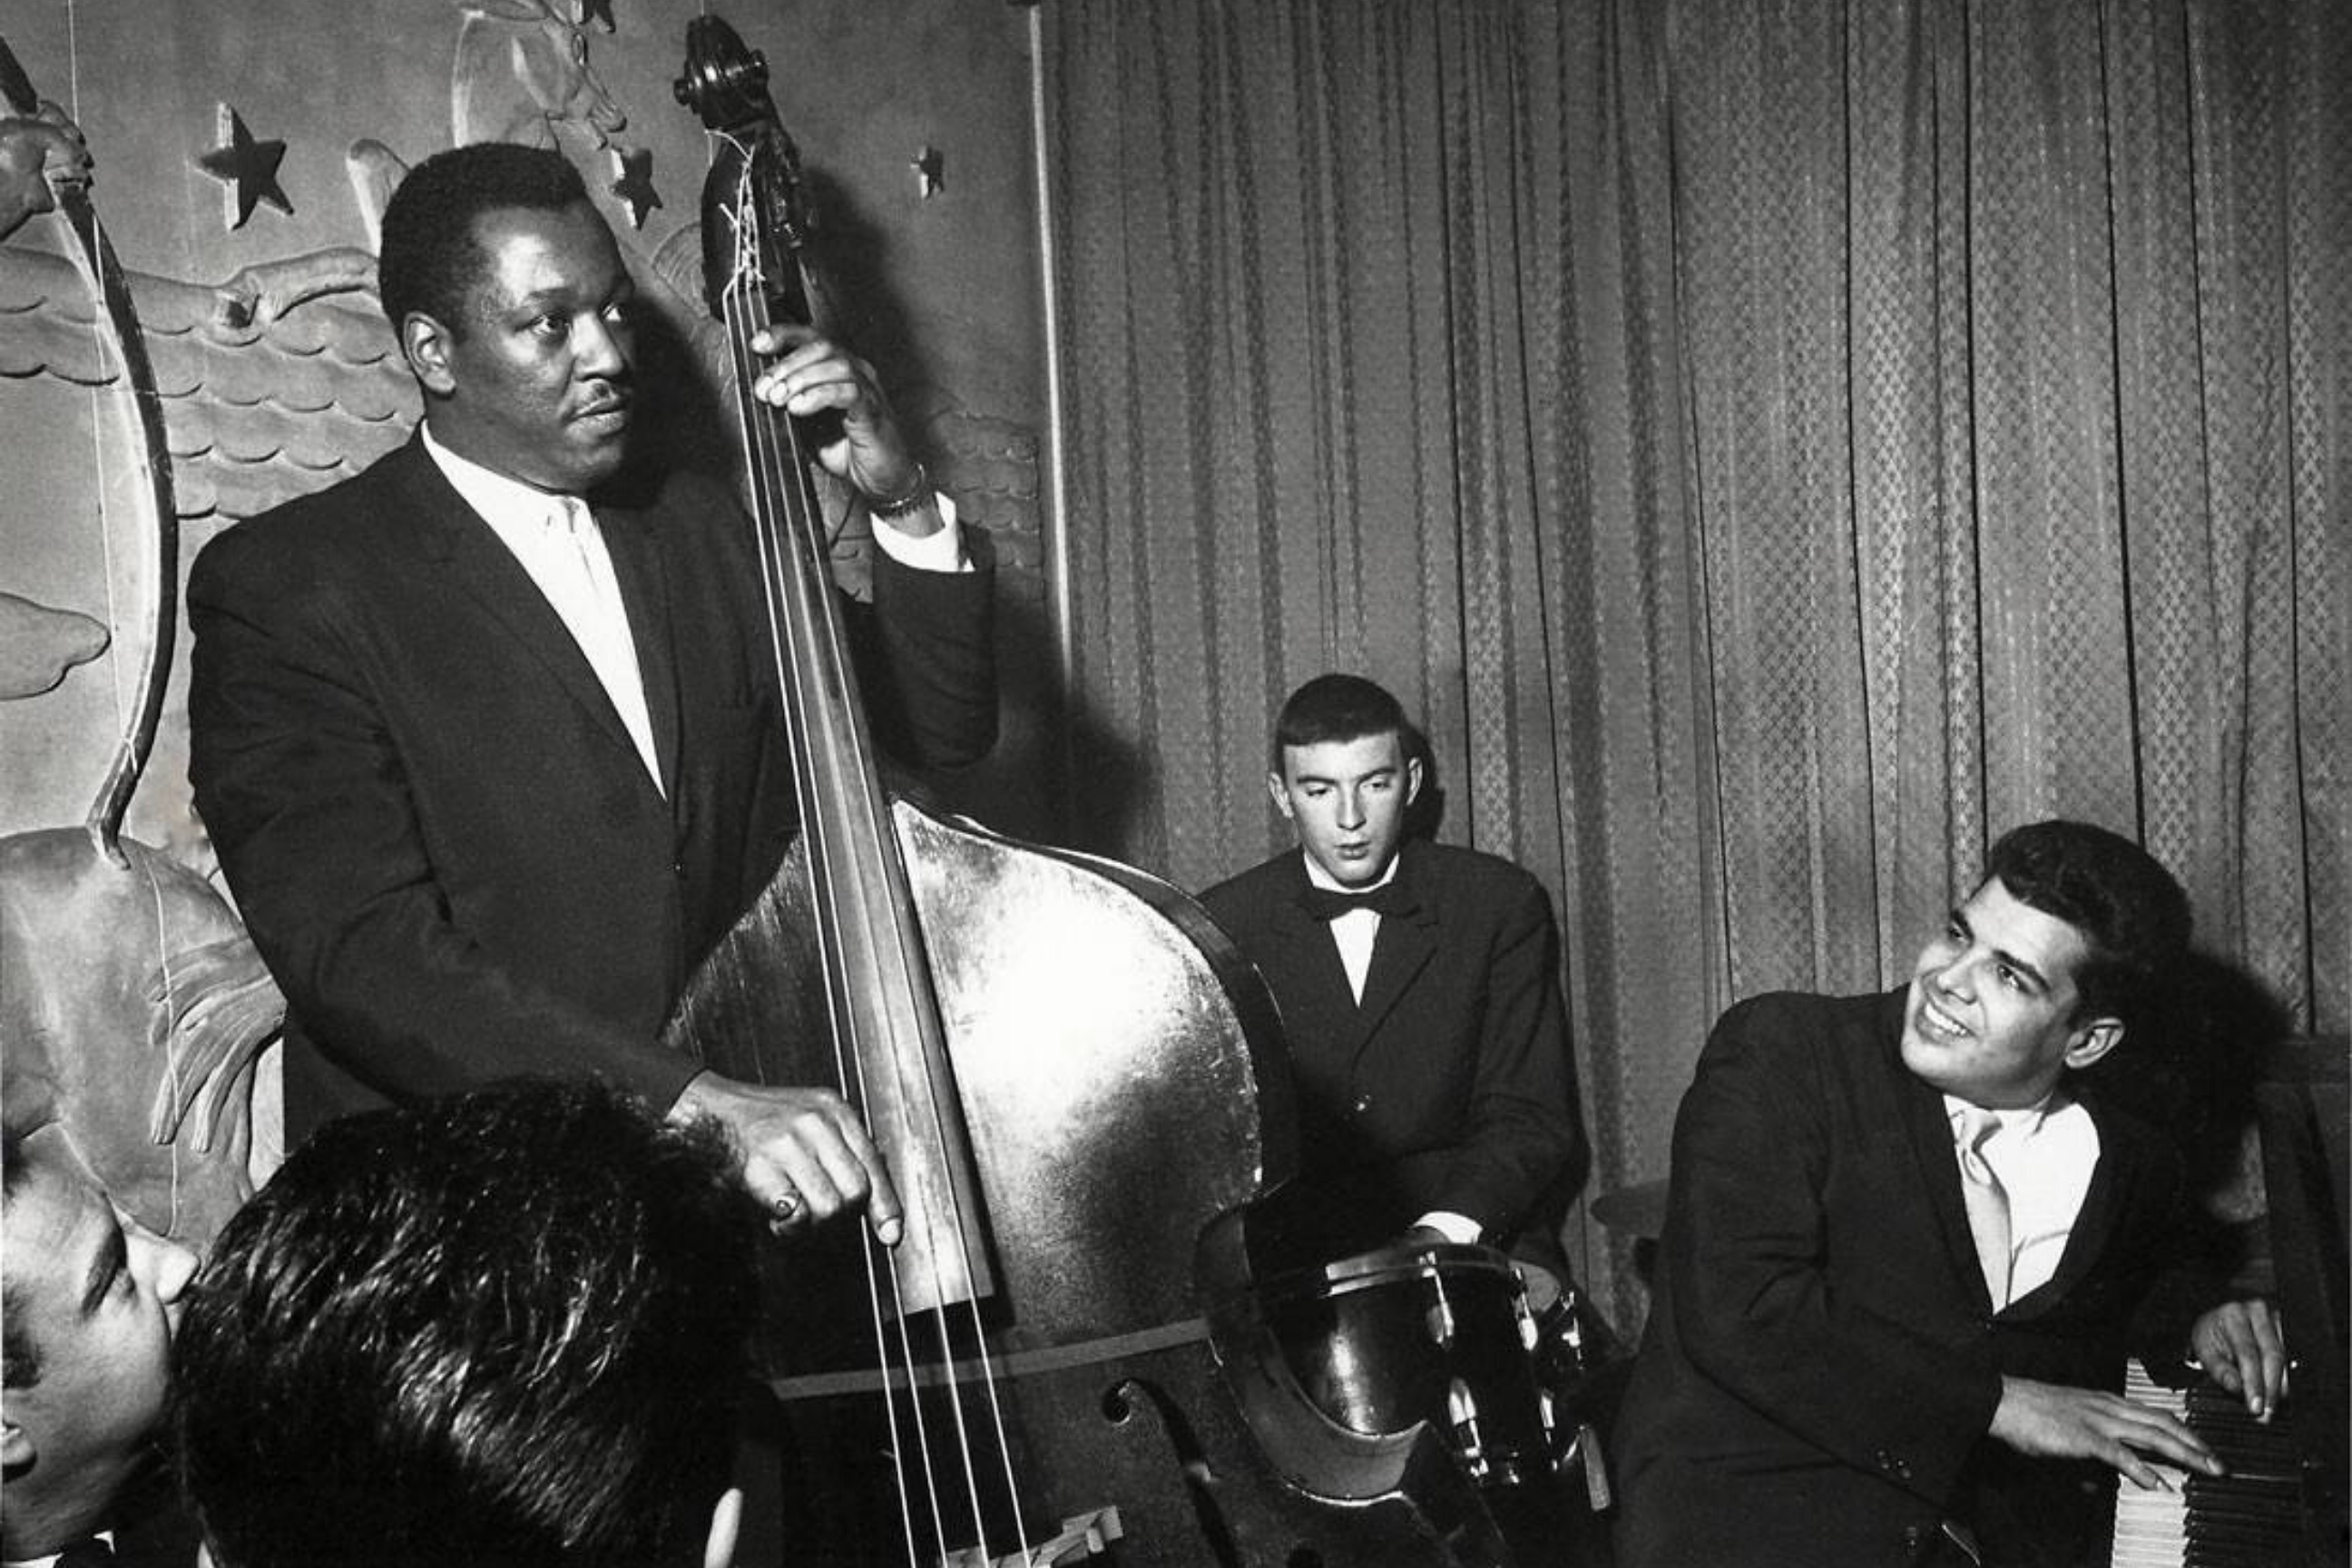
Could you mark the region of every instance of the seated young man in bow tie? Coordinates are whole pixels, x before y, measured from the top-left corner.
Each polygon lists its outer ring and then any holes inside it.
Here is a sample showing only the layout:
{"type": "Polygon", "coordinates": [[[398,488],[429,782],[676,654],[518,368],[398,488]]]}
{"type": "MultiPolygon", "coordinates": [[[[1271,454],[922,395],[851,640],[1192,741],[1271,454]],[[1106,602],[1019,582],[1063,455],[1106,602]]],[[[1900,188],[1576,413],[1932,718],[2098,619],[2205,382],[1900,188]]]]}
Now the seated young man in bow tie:
{"type": "Polygon", "coordinates": [[[1546,891],[1528,872],[1489,854],[1405,837],[1407,813],[1424,783],[1402,709],[1384,688],[1351,674],[1323,674],[1287,699],[1276,721],[1267,787],[1299,846],[1205,892],[1202,902],[1267,981],[1282,1016],[1298,1096],[1302,1171],[1273,1203],[1261,1248],[1281,1261],[1318,1262],[1401,1241],[1486,1243],[1534,1263],[1529,1296],[1539,1311],[1567,1276],[1557,1229],[1585,1159],[1559,975],[1559,939],[1546,891]]]}
{"type": "Polygon", "coordinates": [[[223,1231],[198,1278],[173,1352],[174,1422],[183,1482],[218,1568],[725,1568],[734,1552],[738,1495],[728,1489],[729,1455],[757,1303],[753,1253],[764,1217],[738,1178],[734,1153],[714,1120],[663,1123],[641,1103],[599,1083],[523,1081],[411,1108],[367,1112],[332,1123],[308,1142],[223,1231]]]}
{"type": "Polygon", "coordinates": [[[2120,1397],[2127,1350],[2158,1371],[2190,1355],[2264,1417],[2280,1397],[2286,1363],[2268,1305],[2225,1301],[2220,1279],[2198,1270],[2181,1151],[2083,1075],[2129,1068],[2130,1037],[2158,1016],[2164,980],[2187,952],[2188,900],[2170,874],[2130,840],[2081,823],[2046,822],[2014,829],[1993,846],[1983,879],[1920,953],[1907,988],[1864,997],[1768,994],[1736,1005],[1715,1026],[1676,1119],[1668,1211],[1650,1317],[1619,1427],[1620,1559],[1632,1568],[2079,1563],[2104,1538],[2102,1501],[2117,1470],[2143,1487],[2158,1482],[2150,1459],[2215,1474],[2209,1448],[2172,1416],[2120,1397]]]}
{"type": "Polygon", "coordinates": [[[194,1260],[193,1254],[117,1210],[58,1127],[0,1133],[0,1326],[5,1326],[5,1357],[0,1365],[0,1459],[5,1459],[5,1510],[0,1510],[0,1556],[11,1564],[58,1562],[66,1568],[110,1560],[194,1563],[194,1548],[167,1503],[156,1442],[166,1402],[169,1339],[194,1260]]]}

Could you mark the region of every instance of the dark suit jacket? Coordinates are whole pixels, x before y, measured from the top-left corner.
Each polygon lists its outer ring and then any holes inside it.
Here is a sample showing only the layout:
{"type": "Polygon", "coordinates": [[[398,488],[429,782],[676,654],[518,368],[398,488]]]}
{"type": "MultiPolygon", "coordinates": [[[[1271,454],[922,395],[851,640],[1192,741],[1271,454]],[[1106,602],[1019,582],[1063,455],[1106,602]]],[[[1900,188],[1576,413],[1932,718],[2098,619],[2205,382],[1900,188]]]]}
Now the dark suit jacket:
{"type": "Polygon", "coordinates": [[[155,1470],[137,1482],[115,1506],[112,1528],[115,1568],[195,1568],[201,1536],[193,1514],[173,1486],[167,1465],[159,1461],[155,1470]]]}
{"type": "Polygon", "coordinates": [[[104,1500],[101,1514],[81,1524],[68,1536],[23,1540],[26,1563],[53,1558],[71,1546],[95,1544],[110,1547],[114,1568],[195,1568],[201,1539],[193,1512],[181,1498],[174,1484],[171,1465],[159,1442],[152,1459],[132,1475],[111,1499],[104,1500]],[[103,1542],[96,1540],[102,1532],[111,1539],[103,1542]]]}
{"type": "MultiPolygon", "coordinates": [[[[192,783],[251,935],[289,999],[287,1094],[289,1144],[319,1121],[387,1098],[444,1093],[519,1072],[604,1076],[667,1106],[696,1068],[656,1039],[692,967],[763,888],[797,820],[743,514],[723,489],[688,474],[625,479],[593,498],[628,611],[667,793],[656,789],[586,658],[526,573],[414,439],[357,477],[228,530],[204,550],[190,578],[192,783]]],[[[877,560],[866,688],[879,732],[929,763],[968,761],[984,752],[995,731],[990,574],[922,574],[877,560]]]]}
{"type": "Polygon", "coordinates": [[[2219,1286],[2158,1289],[2189,1230],[2180,1158],[2152,1129],[2082,1094],[2096,1122],[2102,1152],[2055,1277],[1995,1315],[1976,1258],[1941,1095],[1905,1068],[1898,1051],[1905,993],[1880,996],[1768,995],[1734,1006],[1715,1027],[1676,1120],[1669,1204],[1648,1326],[1622,1415],[1616,1449],[1625,1496],[1619,1546],[1630,1568],[1756,1564],[1895,1564],[1919,1560],[1948,1517],[1970,1525],[1997,1563],[2066,1562],[2099,1524],[2104,1468],[2024,1459],[1986,1436],[2005,1374],[2119,1390],[2127,1350],[2176,1365],[2194,1311],[2221,1299],[2219,1286]]]}
{"type": "Polygon", "coordinates": [[[1202,903],[1265,978],[1279,1010],[1293,1065],[1301,1125],[1301,1173],[1292,1190],[1292,1223],[1326,1235],[1301,1236],[1301,1244],[1332,1257],[1390,1240],[1431,1209],[1465,1214],[1501,1240],[1528,1229],[1556,1268],[1558,1215],[1581,1167],[1583,1149],[1558,973],[1559,942],[1548,899],[1537,879],[1504,859],[1458,847],[1409,840],[1397,876],[1417,907],[1381,921],[1360,1007],[1354,999],[1328,926],[1298,902],[1308,885],[1301,852],[1285,853],[1207,891],[1202,903]]]}

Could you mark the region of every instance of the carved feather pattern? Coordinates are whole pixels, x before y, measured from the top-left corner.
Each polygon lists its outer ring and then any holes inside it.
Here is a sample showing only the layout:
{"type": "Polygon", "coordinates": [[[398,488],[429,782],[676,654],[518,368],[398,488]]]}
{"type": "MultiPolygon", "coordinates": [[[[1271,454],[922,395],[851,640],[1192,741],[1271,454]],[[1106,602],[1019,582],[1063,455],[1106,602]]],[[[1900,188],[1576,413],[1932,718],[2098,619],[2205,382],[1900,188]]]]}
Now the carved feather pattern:
{"type": "MultiPolygon", "coordinates": [[[[355,291],[307,300],[280,316],[243,327],[228,326],[222,289],[133,273],[129,276],[149,346],[173,458],[176,509],[182,519],[247,517],[355,472],[404,439],[419,413],[416,393],[372,294],[355,291]]],[[[119,373],[94,337],[94,307],[70,264],[24,247],[0,253],[0,376],[52,378],[85,387],[112,385],[119,373]]]]}

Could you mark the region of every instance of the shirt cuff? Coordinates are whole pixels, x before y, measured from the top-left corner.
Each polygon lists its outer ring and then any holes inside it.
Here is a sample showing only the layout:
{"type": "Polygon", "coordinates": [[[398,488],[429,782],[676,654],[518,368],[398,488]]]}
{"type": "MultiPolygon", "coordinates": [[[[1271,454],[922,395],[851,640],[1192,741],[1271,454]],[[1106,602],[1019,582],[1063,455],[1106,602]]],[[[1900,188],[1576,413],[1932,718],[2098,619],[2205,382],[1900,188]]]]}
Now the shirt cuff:
{"type": "Polygon", "coordinates": [[[878,548],[900,563],[914,569],[951,574],[968,573],[974,569],[965,552],[956,506],[945,491],[935,492],[935,502],[943,526],[929,534],[915,538],[880,520],[872,523],[872,531],[878,548]]]}
{"type": "Polygon", "coordinates": [[[1415,1225],[1437,1230],[1450,1242],[1459,1245],[1477,1244],[1484,1230],[1478,1222],[1465,1215],[1448,1211],[1433,1211],[1420,1216],[1415,1225]]]}

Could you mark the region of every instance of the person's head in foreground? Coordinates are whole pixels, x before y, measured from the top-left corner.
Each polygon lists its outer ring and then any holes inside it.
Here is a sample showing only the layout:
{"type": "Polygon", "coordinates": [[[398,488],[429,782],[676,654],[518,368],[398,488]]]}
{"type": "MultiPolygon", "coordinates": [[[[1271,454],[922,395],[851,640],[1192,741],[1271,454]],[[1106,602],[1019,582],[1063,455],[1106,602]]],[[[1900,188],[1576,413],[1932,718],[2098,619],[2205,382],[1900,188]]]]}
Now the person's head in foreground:
{"type": "Polygon", "coordinates": [[[528,1083],[341,1120],[314,1134],[224,1231],[196,1280],[174,1350],[174,1427],[183,1484],[220,1568],[393,1564],[572,1568],[723,1563],[732,1552],[735,1503],[726,1480],[756,1298],[751,1259],[761,1219],[715,1127],[667,1125],[619,1093],[591,1084],[528,1083]]]}
{"type": "Polygon", "coordinates": [[[165,1406],[169,1339],[194,1260],[193,1254],[118,1210],[58,1127],[0,1132],[0,1328],[5,1328],[5,1358],[0,1358],[0,1459],[5,1461],[5,1508],[0,1541],[9,1560],[45,1556],[115,1522],[111,1512],[122,1492],[152,1465],[165,1406]]]}

